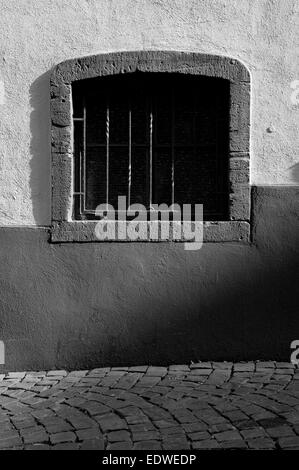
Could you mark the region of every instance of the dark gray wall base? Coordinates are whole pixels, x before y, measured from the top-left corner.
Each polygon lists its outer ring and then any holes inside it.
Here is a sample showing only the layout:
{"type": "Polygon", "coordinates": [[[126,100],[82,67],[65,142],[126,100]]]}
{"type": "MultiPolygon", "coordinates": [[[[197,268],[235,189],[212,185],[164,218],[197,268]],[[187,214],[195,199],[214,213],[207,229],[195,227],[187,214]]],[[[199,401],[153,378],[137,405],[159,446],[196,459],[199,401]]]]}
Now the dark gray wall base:
{"type": "Polygon", "coordinates": [[[78,243],[56,244],[49,243],[49,229],[0,228],[0,340],[4,341],[6,349],[6,363],[0,370],[64,368],[70,369],[109,365],[185,363],[192,360],[237,360],[266,359],[289,360],[291,341],[299,338],[298,291],[299,267],[299,187],[261,187],[252,190],[253,243],[206,243],[200,251],[187,252],[180,243],[78,243]]]}

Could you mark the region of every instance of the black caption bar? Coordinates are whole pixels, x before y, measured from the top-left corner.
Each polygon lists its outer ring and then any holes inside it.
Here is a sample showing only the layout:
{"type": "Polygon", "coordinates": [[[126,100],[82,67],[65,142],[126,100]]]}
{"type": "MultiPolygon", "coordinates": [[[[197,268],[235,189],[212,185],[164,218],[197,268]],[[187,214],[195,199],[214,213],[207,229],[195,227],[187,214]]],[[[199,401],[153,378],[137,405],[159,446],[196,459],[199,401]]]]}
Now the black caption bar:
{"type": "MultiPolygon", "coordinates": [[[[93,469],[102,468],[100,469],[110,468],[137,469],[146,466],[149,468],[160,466],[177,466],[207,469],[212,465],[221,465],[228,464],[239,470],[241,464],[264,464],[268,466],[273,463],[286,465],[289,459],[295,456],[292,451],[270,450],[271,451],[239,450],[223,450],[211,451],[209,450],[193,451],[115,451],[111,452],[107,451],[59,451],[43,451],[47,453],[46,460],[48,465],[60,463],[62,458],[67,458],[69,467],[73,462],[77,466],[81,464],[85,469],[91,464],[93,469]],[[68,455],[60,455],[66,452],[68,455]]],[[[19,463],[23,465],[27,463],[34,467],[35,461],[38,467],[43,458],[37,451],[1,451],[1,468],[6,468],[5,464],[19,463]]]]}

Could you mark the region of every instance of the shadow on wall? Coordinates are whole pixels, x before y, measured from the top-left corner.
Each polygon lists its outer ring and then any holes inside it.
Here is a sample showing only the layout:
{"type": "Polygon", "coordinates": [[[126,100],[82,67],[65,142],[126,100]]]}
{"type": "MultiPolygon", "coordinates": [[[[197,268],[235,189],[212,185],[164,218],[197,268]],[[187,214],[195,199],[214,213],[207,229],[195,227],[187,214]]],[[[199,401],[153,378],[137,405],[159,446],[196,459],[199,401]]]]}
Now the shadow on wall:
{"type": "Polygon", "coordinates": [[[30,180],[31,197],[33,209],[34,220],[37,225],[50,225],[51,221],[51,160],[50,147],[51,143],[50,134],[50,105],[49,86],[51,70],[38,77],[33,83],[30,88],[30,103],[32,110],[30,120],[31,141],[30,146],[31,157],[30,166],[31,171],[30,180]]]}
{"type": "MultiPolygon", "coordinates": [[[[290,343],[299,338],[298,295],[299,263],[298,252],[299,234],[295,203],[285,207],[275,198],[265,198],[264,208],[258,207],[254,233],[255,245],[244,246],[233,244],[222,246],[207,244],[199,252],[194,254],[189,266],[184,263],[185,254],[181,253],[175,264],[170,261],[178,253],[174,246],[168,254],[167,261],[168,269],[163,273],[157,271],[152,292],[147,292],[145,287],[133,307],[127,300],[135,296],[129,283],[119,314],[101,308],[95,313],[91,313],[89,300],[85,297],[87,308],[83,324],[78,328],[72,325],[70,334],[69,320],[61,316],[57,346],[56,363],[63,367],[72,365],[88,367],[96,364],[107,365],[131,365],[142,363],[161,364],[187,362],[191,360],[241,360],[272,359],[290,361],[290,343]],[[285,215],[285,209],[289,209],[289,216],[285,215]],[[103,332],[102,323],[107,326],[103,332]]],[[[112,291],[119,293],[119,280],[115,279],[112,291]]],[[[299,190],[295,189],[291,193],[298,200],[299,190]]],[[[86,287],[92,280],[92,273],[86,281],[86,287]]],[[[156,247],[157,252],[163,253],[163,247],[156,247]]],[[[160,256],[155,255],[157,264],[160,256]]]]}

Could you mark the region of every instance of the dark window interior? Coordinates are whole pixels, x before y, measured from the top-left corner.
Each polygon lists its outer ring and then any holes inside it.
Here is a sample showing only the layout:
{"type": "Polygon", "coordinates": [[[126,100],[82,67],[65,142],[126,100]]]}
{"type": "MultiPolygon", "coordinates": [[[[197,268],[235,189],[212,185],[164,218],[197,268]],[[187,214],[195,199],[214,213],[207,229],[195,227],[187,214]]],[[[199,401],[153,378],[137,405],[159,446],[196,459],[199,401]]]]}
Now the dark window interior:
{"type": "Polygon", "coordinates": [[[152,204],[203,204],[204,220],[228,220],[228,148],[229,126],[229,81],[221,79],[178,74],[136,73],[84,80],[73,84],[74,149],[75,159],[74,218],[79,219],[92,219],[97,205],[107,202],[117,208],[118,196],[126,196],[128,204],[141,203],[149,209],[152,204]]]}

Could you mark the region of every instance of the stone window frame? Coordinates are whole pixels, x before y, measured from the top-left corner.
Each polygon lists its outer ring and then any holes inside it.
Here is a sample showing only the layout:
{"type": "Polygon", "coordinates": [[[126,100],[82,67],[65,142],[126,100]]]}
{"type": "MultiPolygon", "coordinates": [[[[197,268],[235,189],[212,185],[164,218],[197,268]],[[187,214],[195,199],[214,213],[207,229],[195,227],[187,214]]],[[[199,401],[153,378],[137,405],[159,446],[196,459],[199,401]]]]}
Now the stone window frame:
{"type": "Polygon", "coordinates": [[[57,65],[53,70],[50,81],[52,180],[52,220],[50,241],[55,242],[100,242],[95,235],[96,220],[72,220],[73,194],[73,134],[72,111],[72,83],[76,81],[110,75],[130,73],[135,71],[169,73],[178,73],[227,79],[230,83],[229,149],[229,221],[204,221],[204,242],[250,242],[250,75],[248,69],[239,61],[229,57],[186,52],[142,51],[140,52],[123,52],[102,54],[67,60],[57,65]]]}

